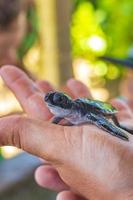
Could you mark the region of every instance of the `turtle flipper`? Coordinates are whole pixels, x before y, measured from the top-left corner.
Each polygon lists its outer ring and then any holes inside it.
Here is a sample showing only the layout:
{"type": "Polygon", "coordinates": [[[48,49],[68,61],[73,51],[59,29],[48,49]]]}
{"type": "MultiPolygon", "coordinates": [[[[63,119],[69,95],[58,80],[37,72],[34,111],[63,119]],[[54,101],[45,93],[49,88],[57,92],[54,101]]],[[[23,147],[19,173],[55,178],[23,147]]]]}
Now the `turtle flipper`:
{"type": "Polygon", "coordinates": [[[58,117],[53,117],[52,122],[52,123],[57,124],[64,118],[58,117]]]}
{"type": "Polygon", "coordinates": [[[114,115],[112,115],[112,120],[116,126],[121,127],[119,122],[116,116],[114,115]]]}
{"type": "MultiPolygon", "coordinates": [[[[124,130],[123,130],[119,127],[112,123],[107,119],[103,116],[99,116],[94,114],[91,114],[91,122],[96,125],[102,129],[106,131],[112,135],[120,138],[124,140],[128,140],[128,136],[125,132],[124,130]]],[[[90,120],[90,117],[89,118],[90,120]]]]}
{"type": "Polygon", "coordinates": [[[124,130],[133,135],[133,129],[131,129],[127,127],[120,125],[120,128],[124,130]]]}
{"type": "Polygon", "coordinates": [[[118,120],[116,116],[114,115],[113,114],[112,119],[115,125],[126,131],[131,134],[133,134],[133,130],[127,127],[121,125],[118,120]]]}
{"type": "Polygon", "coordinates": [[[61,125],[66,126],[73,126],[75,125],[68,121],[65,122],[61,125]]]}

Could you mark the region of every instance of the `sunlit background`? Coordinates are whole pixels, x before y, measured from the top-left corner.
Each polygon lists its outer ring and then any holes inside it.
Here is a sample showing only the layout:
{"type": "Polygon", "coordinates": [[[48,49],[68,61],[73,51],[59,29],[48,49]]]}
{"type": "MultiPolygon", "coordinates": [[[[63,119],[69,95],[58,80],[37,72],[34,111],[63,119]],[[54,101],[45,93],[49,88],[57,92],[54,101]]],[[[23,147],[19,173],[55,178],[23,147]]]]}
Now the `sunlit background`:
{"type": "MultiPolygon", "coordinates": [[[[53,1],[36,0],[29,8],[27,15],[28,22],[32,27],[28,33],[26,34],[18,51],[19,58],[31,76],[38,79],[45,79],[49,80],[58,87],[64,84],[63,79],[68,71],[73,73],[75,78],[80,80],[90,88],[93,98],[98,100],[107,101],[113,97],[121,95],[119,88],[129,70],[124,66],[106,62],[99,57],[107,55],[111,57],[122,58],[133,57],[133,32],[131,28],[133,23],[133,1],[127,0],[123,0],[119,1],[115,0],[75,0],[71,1],[69,11],[71,18],[69,25],[64,26],[61,18],[57,24],[55,17],[56,13],[53,1]],[[66,28],[70,28],[69,33],[70,33],[68,38],[60,38],[65,36],[61,35],[57,35],[58,27],[60,24],[66,28]],[[58,66],[61,55],[65,61],[71,52],[72,64],[61,68],[58,66]],[[58,49],[58,43],[63,44],[67,52],[62,52],[62,49],[58,49]],[[71,43],[71,49],[68,48],[68,39],[71,43]]],[[[0,115],[4,115],[13,112],[21,111],[20,106],[13,95],[5,86],[0,79],[0,115]]],[[[11,147],[1,148],[1,159],[8,159],[20,152],[18,149],[11,147]]],[[[62,9],[66,10],[65,5],[62,4],[62,9]]],[[[69,72],[68,78],[73,75],[69,72]]],[[[132,69],[130,72],[132,78],[132,69]]],[[[60,8],[58,11],[61,12],[60,8]]]]}

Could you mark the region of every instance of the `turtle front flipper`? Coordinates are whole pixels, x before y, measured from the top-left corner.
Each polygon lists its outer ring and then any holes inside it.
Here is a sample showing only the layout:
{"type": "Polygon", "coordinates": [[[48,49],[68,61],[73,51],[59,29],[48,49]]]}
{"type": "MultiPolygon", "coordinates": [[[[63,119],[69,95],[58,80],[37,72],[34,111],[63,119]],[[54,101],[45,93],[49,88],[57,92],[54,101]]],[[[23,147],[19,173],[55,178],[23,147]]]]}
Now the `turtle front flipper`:
{"type": "Polygon", "coordinates": [[[52,123],[57,124],[64,118],[58,117],[53,117],[52,122],[52,123]]]}
{"type": "MultiPolygon", "coordinates": [[[[91,114],[91,122],[96,125],[102,129],[106,131],[112,135],[120,138],[124,140],[128,140],[128,136],[125,132],[125,131],[121,129],[122,128],[116,126],[116,125],[112,123],[107,119],[103,116],[100,115],[100,116],[93,114],[91,114]]],[[[90,116],[89,119],[90,121],[90,116]]]]}

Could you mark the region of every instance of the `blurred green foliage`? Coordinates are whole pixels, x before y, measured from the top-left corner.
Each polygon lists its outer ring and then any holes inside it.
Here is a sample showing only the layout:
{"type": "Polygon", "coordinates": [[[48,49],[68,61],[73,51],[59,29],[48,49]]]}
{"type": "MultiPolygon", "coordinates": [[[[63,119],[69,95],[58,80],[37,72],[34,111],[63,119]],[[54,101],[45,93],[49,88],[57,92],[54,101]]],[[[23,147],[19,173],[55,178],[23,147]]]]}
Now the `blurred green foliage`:
{"type": "Polygon", "coordinates": [[[83,41],[88,38],[93,34],[97,34],[100,35],[105,38],[107,43],[107,47],[106,52],[102,52],[107,54],[112,55],[119,57],[123,57],[127,55],[128,54],[128,50],[133,47],[133,32],[132,28],[133,20],[133,1],[131,0],[78,0],[74,0],[74,7],[72,21],[72,33],[73,51],[73,55],[76,56],[81,55],[85,56],[90,53],[89,49],[85,51],[85,45],[83,48],[83,41]]]}
{"type": "Polygon", "coordinates": [[[133,32],[132,28],[133,20],[133,0],[73,0],[74,4],[72,18],[71,34],[72,46],[72,53],[74,58],[82,58],[89,61],[93,66],[95,68],[95,72],[92,83],[96,87],[100,86],[99,81],[96,85],[94,80],[101,79],[102,85],[107,88],[115,86],[110,96],[114,96],[119,93],[115,85],[118,84],[125,71],[124,67],[113,65],[115,64],[108,64],[103,61],[99,61],[97,58],[103,55],[107,55],[118,58],[126,58],[129,54],[133,57],[131,54],[131,50],[133,47],[133,32]]]}

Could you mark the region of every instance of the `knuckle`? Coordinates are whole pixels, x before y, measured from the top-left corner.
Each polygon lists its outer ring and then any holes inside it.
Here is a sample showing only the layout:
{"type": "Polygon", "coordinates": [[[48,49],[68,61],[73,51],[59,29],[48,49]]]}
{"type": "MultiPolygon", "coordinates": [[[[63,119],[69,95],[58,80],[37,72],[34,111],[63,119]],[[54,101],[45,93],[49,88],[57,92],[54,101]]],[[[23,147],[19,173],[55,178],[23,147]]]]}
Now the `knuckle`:
{"type": "Polygon", "coordinates": [[[64,126],[60,126],[59,128],[59,132],[56,128],[56,131],[51,134],[53,134],[52,141],[50,138],[50,142],[51,141],[47,147],[46,151],[45,152],[45,159],[49,161],[54,162],[56,164],[61,164],[64,158],[64,156],[65,154],[67,158],[67,154],[69,150],[70,145],[69,144],[69,136],[67,136],[68,132],[66,128],[64,126]]]}
{"type": "Polygon", "coordinates": [[[20,74],[13,79],[12,80],[11,84],[14,85],[15,83],[15,85],[20,83],[23,79],[24,78],[22,74],[20,74]]]}
{"type": "Polygon", "coordinates": [[[79,149],[81,148],[82,140],[83,132],[83,128],[84,127],[80,126],[75,127],[77,126],[73,127],[64,127],[64,141],[67,149],[72,150],[79,149]]]}
{"type": "Polygon", "coordinates": [[[10,144],[16,147],[21,149],[23,148],[22,145],[23,147],[22,142],[22,137],[23,127],[24,121],[25,121],[23,117],[19,116],[18,116],[14,118],[14,121],[11,133],[9,136],[9,144],[10,144]]]}

